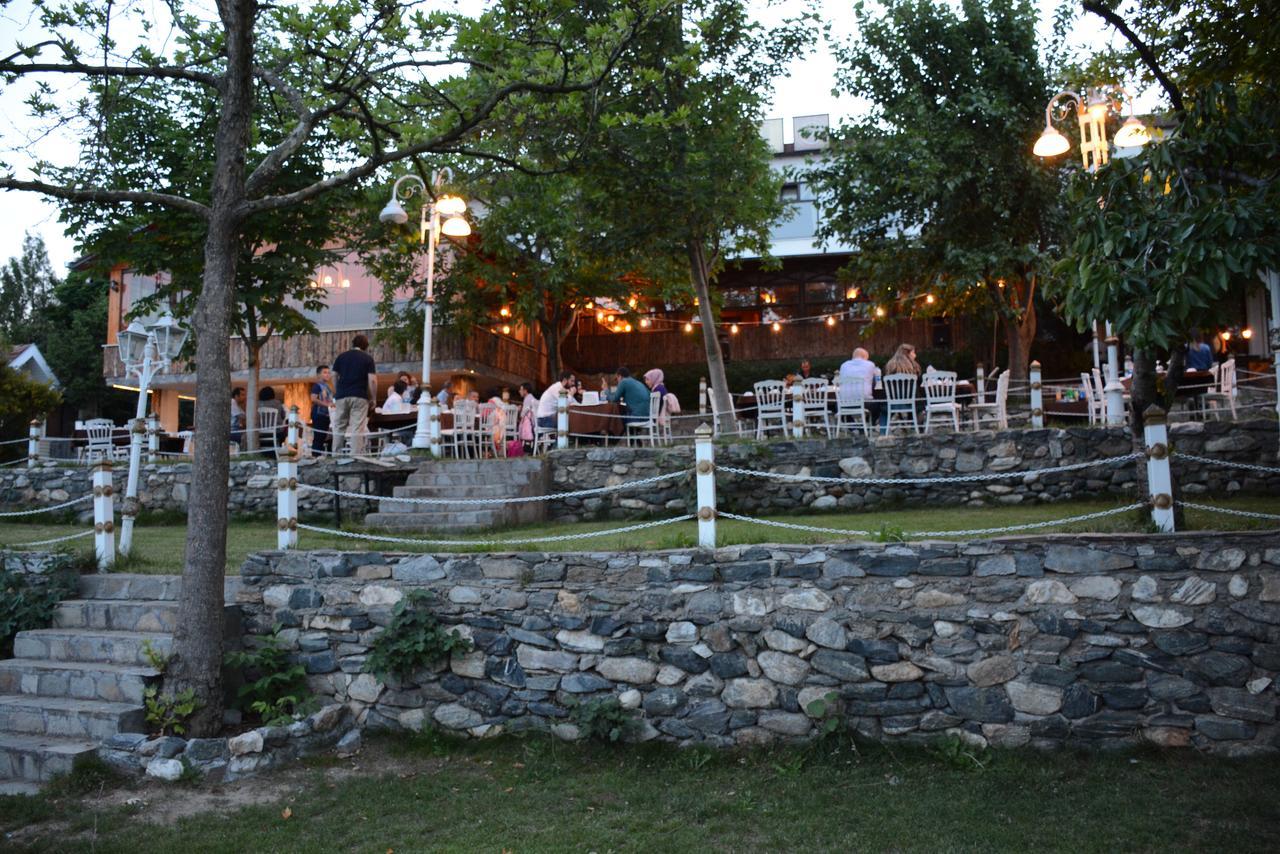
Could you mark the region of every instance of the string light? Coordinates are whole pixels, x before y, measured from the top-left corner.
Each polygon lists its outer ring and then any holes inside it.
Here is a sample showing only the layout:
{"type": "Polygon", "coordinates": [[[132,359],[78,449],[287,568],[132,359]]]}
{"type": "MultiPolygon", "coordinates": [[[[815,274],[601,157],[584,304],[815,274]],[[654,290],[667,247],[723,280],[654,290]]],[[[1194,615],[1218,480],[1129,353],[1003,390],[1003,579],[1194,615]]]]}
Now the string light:
{"type": "Polygon", "coordinates": [[[772,323],[772,331],[776,333],[781,331],[781,324],[776,321],[772,323]]]}
{"type": "Polygon", "coordinates": [[[502,333],[505,335],[509,335],[511,332],[511,326],[503,324],[502,329],[502,333]]]}
{"type": "Polygon", "coordinates": [[[934,295],[930,293],[926,295],[926,303],[930,305],[935,304],[936,300],[934,295]]]}
{"type": "Polygon", "coordinates": [[[625,326],[625,331],[629,333],[630,332],[632,332],[633,328],[631,323],[626,323],[625,326]]]}
{"type": "Polygon", "coordinates": [[[650,326],[651,322],[649,318],[642,318],[639,322],[641,328],[647,328],[650,326]]]}
{"type": "Polygon", "coordinates": [[[687,333],[691,333],[693,330],[693,324],[690,322],[686,322],[684,325],[684,331],[687,333]]]}
{"type": "Polygon", "coordinates": [[[509,308],[506,306],[500,307],[499,315],[504,318],[510,317],[511,313],[509,308]]]}
{"type": "Polygon", "coordinates": [[[882,318],[886,316],[886,312],[885,307],[879,306],[875,309],[875,313],[877,317],[882,318]]]}
{"type": "Polygon", "coordinates": [[[829,327],[834,327],[836,324],[836,318],[833,316],[828,316],[826,319],[826,325],[829,327]]]}
{"type": "Polygon", "coordinates": [[[596,317],[597,323],[603,324],[605,321],[605,313],[602,311],[596,311],[596,317]]]}
{"type": "Polygon", "coordinates": [[[739,330],[739,325],[735,323],[730,326],[730,334],[734,335],[738,334],[739,330]]]}
{"type": "Polygon", "coordinates": [[[1243,339],[1248,340],[1252,339],[1253,332],[1251,328],[1247,327],[1242,329],[1240,334],[1243,339]]]}
{"type": "Polygon", "coordinates": [[[1221,339],[1225,342],[1230,340],[1232,336],[1231,330],[1223,330],[1220,334],[1221,339]]]}
{"type": "Polygon", "coordinates": [[[637,306],[638,302],[635,296],[631,296],[628,300],[628,306],[634,310],[637,306]]]}
{"type": "Polygon", "coordinates": [[[584,303],[584,308],[589,311],[593,309],[594,305],[593,301],[589,300],[584,303]]]}
{"type": "Polygon", "coordinates": [[[846,292],[846,300],[856,300],[859,295],[859,289],[856,287],[849,287],[846,292]]]}

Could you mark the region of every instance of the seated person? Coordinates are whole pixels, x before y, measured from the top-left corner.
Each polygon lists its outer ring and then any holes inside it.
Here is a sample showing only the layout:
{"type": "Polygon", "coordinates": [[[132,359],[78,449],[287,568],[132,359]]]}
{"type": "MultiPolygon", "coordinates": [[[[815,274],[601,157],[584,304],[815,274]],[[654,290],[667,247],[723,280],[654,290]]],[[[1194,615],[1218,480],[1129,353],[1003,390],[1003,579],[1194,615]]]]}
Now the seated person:
{"type": "Polygon", "coordinates": [[[870,401],[873,397],[875,378],[881,374],[880,369],[869,358],[869,352],[859,346],[852,353],[851,359],[844,362],[840,367],[838,375],[840,382],[839,396],[841,401],[848,402],[859,398],[870,401]]]}
{"type": "Polygon", "coordinates": [[[394,414],[408,412],[408,405],[404,399],[408,386],[404,379],[397,379],[388,393],[387,397],[382,406],[381,409],[384,414],[394,414]]]}
{"type": "Polygon", "coordinates": [[[557,409],[559,396],[562,389],[572,396],[576,386],[576,380],[572,371],[561,371],[558,380],[547,388],[539,399],[536,411],[536,423],[538,428],[556,430],[557,409]]]}
{"type": "Polygon", "coordinates": [[[800,364],[797,374],[797,379],[800,380],[810,379],[812,375],[812,370],[810,361],[805,358],[800,364]]]}
{"type": "Polygon", "coordinates": [[[245,388],[232,388],[231,393],[231,400],[230,441],[239,444],[243,444],[243,435],[246,425],[245,394],[245,388]]]}
{"type": "Polygon", "coordinates": [[[628,424],[647,420],[650,413],[650,390],[643,384],[633,378],[626,367],[619,367],[615,373],[615,386],[611,391],[607,379],[602,381],[602,393],[609,402],[621,401],[625,409],[624,418],[628,424]]]}
{"type": "Polygon", "coordinates": [[[1203,341],[1203,337],[1200,333],[1196,333],[1187,348],[1185,365],[1187,370],[1207,371],[1212,368],[1214,361],[1213,353],[1209,345],[1203,341]]]}

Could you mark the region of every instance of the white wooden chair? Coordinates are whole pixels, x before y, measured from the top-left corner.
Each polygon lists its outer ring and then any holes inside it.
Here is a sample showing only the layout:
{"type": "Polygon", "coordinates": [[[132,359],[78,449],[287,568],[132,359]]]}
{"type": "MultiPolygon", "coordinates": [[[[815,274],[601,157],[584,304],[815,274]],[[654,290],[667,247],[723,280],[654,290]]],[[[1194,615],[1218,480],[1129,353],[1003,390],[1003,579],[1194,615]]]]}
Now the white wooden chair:
{"type": "Polygon", "coordinates": [[[547,452],[556,447],[557,433],[556,429],[553,427],[548,428],[537,425],[535,419],[534,430],[534,438],[533,453],[536,455],[540,453],[547,452]]]}
{"type": "Polygon", "coordinates": [[[721,433],[721,417],[720,412],[717,407],[716,396],[712,388],[708,386],[707,393],[708,404],[712,415],[712,431],[713,437],[718,437],[721,433]]]}
{"type": "Polygon", "coordinates": [[[260,450],[265,450],[269,448],[274,451],[278,448],[277,431],[280,426],[280,415],[277,410],[269,408],[258,409],[256,414],[257,426],[256,432],[258,439],[257,445],[260,450]]]}
{"type": "Polygon", "coordinates": [[[1233,419],[1237,418],[1236,401],[1237,392],[1236,379],[1236,363],[1234,357],[1220,364],[1217,374],[1217,382],[1214,388],[1205,393],[1202,397],[1206,420],[1212,408],[1216,418],[1224,408],[1229,408],[1233,419]]]}
{"type": "Polygon", "coordinates": [[[128,448],[124,446],[117,447],[113,442],[115,426],[111,419],[99,419],[88,420],[84,426],[87,437],[87,445],[83,453],[83,459],[89,466],[99,461],[114,461],[128,457],[128,448]]]}
{"type": "Polygon", "coordinates": [[[1102,401],[1096,392],[1093,381],[1089,373],[1081,372],[1080,377],[1087,408],[1088,419],[1090,426],[1100,424],[1105,420],[1102,401]]]}
{"type": "Polygon", "coordinates": [[[974,431],[979,430],[982,419],[987,418],[995,422],[997,429],[1004,430],[1008,429],[1007,405],[1009,385],[1009,374],[1006,372],[997,379],[995,401],[991,402],[983,401],[973,403],[970,407],[972,414],[974,431]]]}
{"type": "Polygon", "coordinates": [[[934,371],[925,374],[923,382],[926,404],[924,433],[930,433],[935,417],[950,419],[954,431],[959,432],[960,427],[959,416],[959,405],[956,400],[957,373],[950,371],[934,371]]]}
{"type": "Polygon", "coordinates": [[[477,425],[478,410],[476,402],[463,398],[454,401],[453,412],[452,449],[455,458],[462,459],[473,457],[477,450],[476,442],[478,430],[477,425]]]}
{"type": "Polygon", "coordinates": [[[649,414],[643,421],[627,421],[624,430],[624,438],[627,445],[631,445],[634,436],[641,445],[646,438],[650,446],[656,446],[659,434],[658,415],[661,404],[661,395],[657,392],[651,391],[649,397],[649,414]]]}
{"type": "Polygon", "coordinates": [[[829,396],[829,385],[826,379],[818,378],[809,378],[801,381],[802,397],[804,408],[804,420],[806,431],[812,426],[816,427],[820,424],[826,437],[830,438],[832,434],[832,427],[828,410],[829,396]]]}
{"type": "Polygon", "coordinates": [[[659,403],[659,411],[657,415],[658,425],[659,441],[666,444],[671,444],[673,440],[673,432],[671,412],[671,401],[676,401],[675,408],[679,410],[678,401],[673,393],[668,392],[666,396],[662,397],[659,403]]]}
{"type": "Polygon", "coordinates": [[[855,427],[866,436],[870,431],[870,424],[866,407],[865,392],[865,384],[861,379],[853,380],[843,379],[837,375],[835,379],[837,406],[833,431],[833,436],[839,436],[843,428],[851,436],[855,427]]]}
{"type": "Polygon", "coordinates": [[[919,379],[915,374],[896,374],[883,377],[882,381],[886,396],[887,419],[886,427],[890,432],[895,427],[895,418],[902,426],[910,426],[913,432],[919,434],[920,428],[916,408],[916,395],[919,379]]]}
{"type": "Polygon", "coordinates": [[[769,430],[775,429],[785,437],[787,430],[787,420],[785,384],[777,380],[757,381],[753,387],[757,409],[756,438],[763,439],[769,430]]]}

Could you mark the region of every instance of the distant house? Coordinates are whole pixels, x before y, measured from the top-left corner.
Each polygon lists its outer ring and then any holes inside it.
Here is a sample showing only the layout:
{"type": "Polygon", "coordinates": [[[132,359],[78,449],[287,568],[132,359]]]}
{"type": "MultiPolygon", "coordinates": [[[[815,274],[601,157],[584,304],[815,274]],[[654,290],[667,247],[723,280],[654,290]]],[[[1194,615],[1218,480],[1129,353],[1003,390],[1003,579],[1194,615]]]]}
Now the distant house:
{"type": "Polygon", "coordinates": [[[8,367],[18,371],[34,381],[61,389],[61,384],[36,344],[28,343],[13,347],[8,354],[8,367]]]}

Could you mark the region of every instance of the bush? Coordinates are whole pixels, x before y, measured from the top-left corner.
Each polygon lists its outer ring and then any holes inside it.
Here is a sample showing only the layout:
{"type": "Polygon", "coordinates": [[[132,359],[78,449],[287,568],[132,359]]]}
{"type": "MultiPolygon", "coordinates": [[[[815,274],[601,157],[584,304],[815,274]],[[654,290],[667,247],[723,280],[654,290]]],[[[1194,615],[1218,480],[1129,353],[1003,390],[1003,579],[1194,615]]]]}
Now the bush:
{"type": "Polygon", "coordinates": [[[572,709],[571,715],[581,734],[587,738],[608,743],[615,743],[632,734],[638,726],[635,713],[623,707],[617,697],[608,697],[594,700],[581,702],[572,709]]]}
{"type": "Polygon", "coordinates": [[[7,658],[12,655],[14,636],[21,631],[48,627],[58,602],[74,594],[77,587],[77,575],[70,569],[69,562],[64,561],[45,573],[16,573],[0,569],[0,657],[7,658]]]}
{"type": "Polygon", "coordinates": [[[278,638],[278,627],[275,632],[263,638],[255,650],[227,652],[224,660],[227,667],[235,671],[232,676],[240,685],[233,706],[245,714],[255,716],[265,725],[272,726],[290,723],[298,716],[308,713],[315,702],[307,687],[305,666],[297,662],[290,663],[289,654],[278,638]]]}
{"type": "Polygon", "coordinates": [[[383,679],[390,675],[408,677],[420,668],[427,667],[456,651],[467,652],[473,645],[456,630],[446,631],[428,606],[433,597],[428,591],[412,591],[395,606],[390,624],[371,644],[363,669],[383,679]]]}

